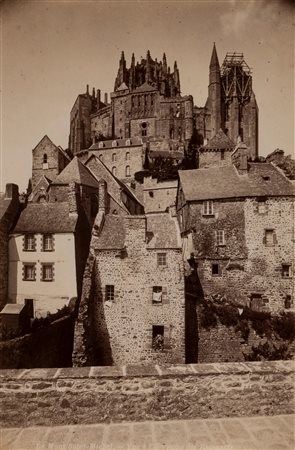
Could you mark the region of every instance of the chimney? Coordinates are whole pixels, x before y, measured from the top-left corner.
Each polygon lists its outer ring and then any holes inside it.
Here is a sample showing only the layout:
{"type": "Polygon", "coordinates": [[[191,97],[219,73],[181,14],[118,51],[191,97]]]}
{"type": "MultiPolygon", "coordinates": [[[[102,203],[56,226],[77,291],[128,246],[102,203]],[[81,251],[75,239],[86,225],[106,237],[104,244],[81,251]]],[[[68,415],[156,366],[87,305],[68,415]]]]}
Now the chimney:
{"type": "Polygon", "coordinates": [[[18,187],[17,185],[12,183],[8,183],[7,185],[6,183],[5,195],[5,199],[18,199],[19,191],[18,192],[18,187]]]}
{"type": "Polygon", "coordinates": [[[108,102],[108,95],[106,92],[104,95],[104,103],[107,104],[108,102]]]}
{"type": "Polygon", "coordinates": [[[101,93],[100,89],[97,89],[97,97],[96,95],[97,103],[97,109],[98,111],[100,107],[101,97],[101,93]]]}
{"type": "Polygon", "coordinates": [[[68,198],[69,210],[69,214],[72,215],[78,215],[78,186],[75,182],[71,182],[69,185],[68,198]]]}
{"type": "Polygon", "coordinates": [[[107,184],[105,180],[101,179],[100,181],[99,179],[98,196],[98,211],[101,212],[105,213],[106,212],[107,200],[107,184]]]}
{"type": "Polygon", "coordinates": [[[86,94],[89,95],[89,86],[87,83],[86,88],[86,94]]]}

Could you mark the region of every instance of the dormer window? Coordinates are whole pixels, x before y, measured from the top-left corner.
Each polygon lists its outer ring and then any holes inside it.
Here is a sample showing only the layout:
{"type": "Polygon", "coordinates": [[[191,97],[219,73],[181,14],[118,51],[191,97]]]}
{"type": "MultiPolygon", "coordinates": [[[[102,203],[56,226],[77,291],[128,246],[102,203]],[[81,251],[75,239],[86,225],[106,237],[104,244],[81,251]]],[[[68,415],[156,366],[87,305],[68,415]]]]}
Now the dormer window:
{"type": "Polygon", "coordinates": [[[117,147],[117,141],[115,140],[113,141],[112,142],[112,147],[117,147]]]}
{"type": "Polygon", "coordinates": [[[125,144],[126,146],[130,146],[131,144],[131,140],[129,139],[127,139],[125,144]]]}
{"type": "Polygon", "coordinates": [[[104,143],[103,142],[99,142],[99,148],[103,148],[104,147],[104,143]]]}

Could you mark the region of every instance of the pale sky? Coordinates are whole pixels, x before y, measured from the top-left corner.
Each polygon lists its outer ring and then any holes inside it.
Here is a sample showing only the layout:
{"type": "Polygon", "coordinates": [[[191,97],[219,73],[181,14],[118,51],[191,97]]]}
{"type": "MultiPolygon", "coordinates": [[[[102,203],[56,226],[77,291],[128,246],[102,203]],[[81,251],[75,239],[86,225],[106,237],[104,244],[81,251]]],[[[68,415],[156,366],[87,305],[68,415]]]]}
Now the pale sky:
{"type": "Polygon", "coordinates": [[[182,95],[192,94],[196,105],[203,106],[206,100],[208,87],[208,68],[214,40],[221,64],[227,52],[243,52],[246,61],[253,70],[253,86],[259,108],[259,155],[266,155],[278,147],[294,155],[294,10],[291,1],[268,0],[240,1],[233,0],[197,1],[45,1],[24,1],[11,0],[2,2],[1,77],[1,191],[7,182],[17,183],[21,190],[25,189],[31,173],[31,151],[46,133],[55,144],[67,148],[70,110],[78,94],[85,92],[86,84],[109,94],[113,89],[120,54],[123,49],[129,66],[133,51],[137,60],[144,57],[148,48],[152,57],[160,59],[165,51],[170,67],[177,60],[180,73],[182,95]]]}

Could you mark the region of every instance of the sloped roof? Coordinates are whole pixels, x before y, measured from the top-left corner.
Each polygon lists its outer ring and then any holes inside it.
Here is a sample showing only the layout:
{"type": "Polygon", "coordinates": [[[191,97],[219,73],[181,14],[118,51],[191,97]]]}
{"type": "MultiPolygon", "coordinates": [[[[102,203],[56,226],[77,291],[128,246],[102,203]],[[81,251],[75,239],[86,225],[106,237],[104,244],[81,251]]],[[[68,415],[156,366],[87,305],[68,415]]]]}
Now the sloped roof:
{"type": "Polygon", "coordinates": [[[128,88],[125,82],[123,82],[119,87],[117,90],[118,91],[128,90],[128,88]]]}
{"type": "Polygon", "coordinates": [[[175,218],[172,218],[169,213],[157,213],[155,214],[147,215],[147,232],[152,234],[147,246],[148,249],[156,249],[181,248],[181,242],[178,225],[175,218]]]}
{"type": "MultiPolygon", "coordinates": [[[[147,249],[177,249],[181,248],[181,241],[177,222],[175,218],[171,218],[169,213],[157,213],[157,214],[146,215],[147,223],[147,235],[149,239],[148,243],[146,244],[147,249]]],[[[125,248],[126,227],[128,226],[128,220],[126,221],[123,216],[113,215],[106,215],[102,229],[99,235],[93,238],[93,244],[96,249],[101,250],[109,249],[118,250],[125,248]]]]}
{"type": "Polygon", "coordinates": [[[77,220],[77,215],[69,216],[69,206],[67,202],[56,202],[52,203],[28,203],[25,209],[21,213],[17,223],[12,233],[53,233],[74,232],[77,220]]]}
{"type": "Polygon", "coordinates": [[[68,184],[71,182],[75,182],[79,184],[96,188],[98,187],[98,183],[96,179],[90,172],[87,167],[80,162],[76,155],[73,159],[63,170],[54,180],[52,184],[68,184]]]}
{"type": "Polygon", "coordinates": [[[134,137],[130,138],[118,139],[113,139],[97,142],[91,145],[88,150],[98,150],[100,151],[105,149],[106,148],[111,148],[116,149],[117,147],[121,147],[138,146],[142,145],[142,139],[138,137],[134,137]],[[114,141],[116,141],[117,145],[116,147],[112,147],[113,140],[114,141]],[[102,143],[104,144],[102,148],[99,147],[100,142],[104,142],[102,143]],[[131,142],[129,143],[131,144],[126,144],[127,141],[131,142]]]}
{"type": "Polygon", "coordinates": [[[2,310],[1,310],[0,314],[18,314],[22,311],[25,306],[24,304],[6,304],[2,310]]]}
{"type": "Polygon", "coordinates": [[[144,83],[140,86],[133,90],[133,92],[137,93],[139,92],[143,92],[156,91],[156,88],[153,86],[152,86],[146,82],[144,83]]]}
{"type": "Polygon", "coordinates": [[[107,214],[105,218],[103,226],[99,236],[93,237],[93,244],[94,248],[101,250],[107,249],[114,250],[118,249],[123,249],[125,244],[125,234],[124,219],[122,216],[107,214]]]}
{"type": "Polygon", "coordinates": [[[295,186],[278,170],[272,164],[264,163],[248,163],[249,169],[247,175],[240,175],[234,165],[230,166],[179,171],[180,182],[186,201],[192,201],[216,199],[228,198],[266,196],[272,196],[295,195],[295,186]]]}
{"type": "Polygon", "coordinates": [[[226,135],[222,129],[219,129],[219,130],[208,142],[203,148],[204,150],[223,149],[230,149],[235,147],[235,145],[231,139],[226,135]]]}

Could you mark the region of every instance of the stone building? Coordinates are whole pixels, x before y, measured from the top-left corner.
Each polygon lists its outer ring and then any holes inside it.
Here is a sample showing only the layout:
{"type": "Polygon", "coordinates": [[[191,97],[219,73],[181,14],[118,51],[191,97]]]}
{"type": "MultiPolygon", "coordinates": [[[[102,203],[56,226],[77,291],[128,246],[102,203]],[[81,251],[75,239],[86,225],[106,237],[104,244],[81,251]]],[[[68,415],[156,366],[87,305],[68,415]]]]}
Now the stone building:
{"type": "Polygon", "coordinates": [[[138,215],[116,216],[109,214],[104,216],[103,211],[97,217],[92,238],[90,256],[84,278],[83,291],[78,320],[76,325],[73,362],[77,365],[97,364],[102,365],[155,362],[168,363],[178,363],[185,362],[184,283],[180,236],[177,221],[172,212],[149,215],[138,215]]]}
{"type": "Polygon", "coordinates": [[[7,184],[5,191],[0,193],[0,268],[0,311],[8,301],[8,268],[9,254],[8,250],[9,242],[9,234],[15,223],[20,212],[20,208],[18,186],[14,184],[7,184]]]}
{"type": "Polygon", "coordinates": [[[43,186],[43,180],[41,183],[40,179],[44,180],[52,181],[66,166],[70,162],[70,158],[68,154],[59,146],[57,146],[51,141],[47,135],[45,135],[32,151],[32,191],[35,191],[37,184],[39,189],[43,186]]]}
{"type": "Polygon", "coordinates": [[[271,164],[248,162],[240,148],[240,164],[194,170],[180,171],[177,204],[177,211],[182,234],[185,262],[192,256],[197,264],[200,283],[205,297],[214,294],[225,295],[232,303],[245,304],[255,309],[275,312],[293,307],[294,295],[294,199],[295,191],[294,186],[281,170],[271,164]]]}
{"type": "Polygon", "coordinates": [[[209,67],[209,76],[208,97],[204,107],[199,107],[195,106],[194,110],[195,120],[195,125],[198,137],[198,142],[202,145],[205,139],[213,138],[220,128],[223,130],[230,140],[236,144],[239,136],[248,147],[250,151],[249,157],[254,158],[258,156],[258,108],[254,92],[252,86],[252,75],[251,70],[245,61],[243,53],[227,53],[225,58],[221,67],[220,66],[215,45],[214,44],[209,67]]]}

